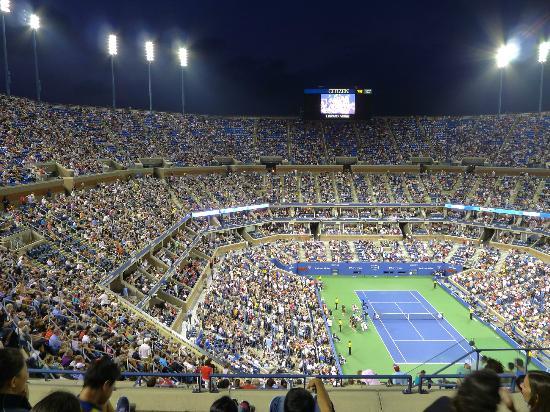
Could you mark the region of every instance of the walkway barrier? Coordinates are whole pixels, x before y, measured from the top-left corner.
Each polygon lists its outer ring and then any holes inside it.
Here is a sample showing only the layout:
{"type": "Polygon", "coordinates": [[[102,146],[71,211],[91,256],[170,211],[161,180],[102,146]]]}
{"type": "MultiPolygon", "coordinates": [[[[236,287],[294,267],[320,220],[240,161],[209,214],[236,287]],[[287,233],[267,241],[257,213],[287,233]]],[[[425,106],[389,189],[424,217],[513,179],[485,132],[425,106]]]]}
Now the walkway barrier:
{"type": "MultiPolygon", "coordinates": [[[[271,378],[288,380],[289,384],[288,389],[290,389],[299,383],[294,382],[300,380],[303,387],[307,388],[307,379],[316,378],[324,380],[335,380],[340,387],[344,381],[349,379],[366,380],[374,379],[379,380],[405,380],[408,382],[404,385],[400,385],[394,384],[393,386],[406,388],[402,392],[406,394],[412,393],[413,381],[412,375],[319,375],[293,374],[221,374],[215,373],[211,375],[208,389],[212,389],[217,381],[224,378],[231,379],[239,379],[244,380],[258,378],[264,379],[271,378]]],[[[200,383],[204,383],[199,373],[166,373],[144,372],[124,372],[120,375],[124,378],[129,378],[133,377],[140,381],[144,378],[151,377],[164,377],[180,379],[192,378],[197,385],[197,392],[201,392],[203,389],[200,383]]],[[[29,369],[29,374],[43,375],[46,380],[54,375],[84,375],[87,371],[73,370],[45,369],[29,369]]],[[[369,385],[364,386],[369,387],[369,385]]]]}
{"type": "MultiPolygon", "coordinates": [[[[450,382],[446,379],[458,379],[458,380],[466,378],[469,374],[435,374],[429,375],[427,374],[419,377],[418,392],[422,394],[427,394],[428,392],[423,389],[423,385],[426,380],[428,388],[432,386],[436,386],[442,388],[453,388],[457,386],[460,382],[450,382]],[[432,381],[435,379],[439,380],[436,382],[432,381]]],[[[501,379],[501,387],[509,387],[512,392],[515,390],[516,375],[512,374],[498,374],[501,379]]]]}

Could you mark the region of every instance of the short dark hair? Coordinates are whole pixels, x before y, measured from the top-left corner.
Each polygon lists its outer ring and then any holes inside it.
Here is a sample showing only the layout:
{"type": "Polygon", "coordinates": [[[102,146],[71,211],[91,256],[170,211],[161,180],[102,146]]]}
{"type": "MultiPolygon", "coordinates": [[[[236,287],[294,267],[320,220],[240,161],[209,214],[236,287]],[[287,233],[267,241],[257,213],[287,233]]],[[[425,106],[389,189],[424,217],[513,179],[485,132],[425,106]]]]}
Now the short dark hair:
{"type": "Polygon", "coordinates": [[[0,388],[3,388],[13,377],[17,376],[24,367],[25,361],[23,356],[20,350],[13,348],[5,348],[0,350],[0,388]]]}
{"type": "Polygon", "coordinates": [[[501,362],[497,360],[492,358],[488,358],[485,367],[485,369],[490,369],[496,372],[497,373],[504,373],[504,367],[501,362]]]}
{"type": "Polygon", "coordinates": [[[500,400],[500,396],[499,392],[500,386],[500,379],[495,371],[488,369],[484,369],[474,372],[467,376],[459,387],[456,396],[453,398],[452,403],[455,411],[459,412],[482,411],[496,411],[500,400]]]}
{"type": "Polygon", "coordinates": [[[313,412],[315,408],[315,401],[311,393],[306,390],[302,388],[293,388],[287,392],[284,402],[284,412],[313,412]]]}
{"type": "Polygon", "coordinates": [[[57,391],[50,394],[44,398],[33,407],[31,411],[34,412],[79,412],[81,411],[79,399],[74,395],[70,393],[62,391],[57,391]]]}
{"type": "Polygon", "coordinates": [[[107,357],[104,357],[93,363],[91,367],[86,373],[84,377],[84,387],[88,387],[96,389],[101,388],[107,380],[112,384],[119,379],[121,373],[119,367],[107,357]]]}
{"type": "Polygon", "coordinates": [[[236,401],[228,396],[223,396],[217,400],[212,404],[210,408],[210,412],[238,412],[238,406],[236,401]]]}

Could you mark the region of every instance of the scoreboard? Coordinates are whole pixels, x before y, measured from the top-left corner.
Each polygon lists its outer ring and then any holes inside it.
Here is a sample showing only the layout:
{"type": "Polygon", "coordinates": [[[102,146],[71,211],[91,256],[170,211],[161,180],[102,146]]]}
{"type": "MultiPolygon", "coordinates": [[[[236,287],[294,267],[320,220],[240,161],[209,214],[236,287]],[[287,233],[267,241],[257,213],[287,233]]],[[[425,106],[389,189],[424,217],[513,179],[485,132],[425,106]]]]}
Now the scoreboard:
{"type": "Polygon", "coordinates": [[[304,118],[307,120],[332,119],[369,119],[372,113],[372,89],[346,88],[314,88],[314,89],[304,89],[304,118]]]}

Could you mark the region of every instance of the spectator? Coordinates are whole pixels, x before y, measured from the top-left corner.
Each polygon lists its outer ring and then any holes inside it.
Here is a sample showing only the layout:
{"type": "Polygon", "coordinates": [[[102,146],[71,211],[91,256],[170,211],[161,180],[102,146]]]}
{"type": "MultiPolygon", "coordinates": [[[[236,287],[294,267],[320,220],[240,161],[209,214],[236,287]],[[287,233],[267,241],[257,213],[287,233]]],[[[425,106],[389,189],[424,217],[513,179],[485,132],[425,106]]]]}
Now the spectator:
{"type": "Polygon", "coordinates": [[[317,378],[313,378],[308,383],[307,388],[317,394],[315,399],[309,391],[301,388],[294,388],[288,391],[286,395],[276,397],[272,400],[269,408],[270,412],[313,412],[318,410],[320,412],[335,412],[329,396],[321,380],[317,378]]]}
{"type": "Polygon", "coordinates": [[[211,385],[211,376],[213,373],[212,359],[207,359],[205,363],[200,368],[200,370],[201,378],[204,383],[205,387],[208,387],[209,391],[213,389],[211,385]]]}
{"type": "Polygon", "coordinates": [[[91,366],[87,371],[84,378],[84,385],[79,397],[81,408],[83,412],[98,412],[104,410],[109,401],[117,381],[120,377],[120,370],[116,364],[106,357],[103,357],[91,366]]]}
{"type": "Polygon", "coordinates": [[[57,391],[50,394],[37,403],[31,410],[33,412],[79,412],[81,411],[79,399],[74,395],[70,393],[61,391],[57,391]]]}
{"type": "MultiPolygon", "coordinates": [[[[454,398],[450,398],[445,396],[439,398],[423,411],[428,412],[496,412],[498,406],[501,401],[500,388],[500,380],[497,374],[491,370],[481,370],[472,373],[465,378],[463,383],[459,386],[456,394],[454,398]]],[[[507,406],[510,411],[516,411],[512,403],[507,403],[507,406]]]]}
{"type": "Polygon", "coordinates": [[[531,412],[550,412],[550,373],[539,371],[529,371],[527,374],[521,387],[521,391],[524,399],[529,406],[531,412]]]}
{"type": "Polygon", "coordinates": [[[238,412],[239,410],[237,401],[233,399],[228,396],[223,396],[217,400],[212,404],[210,408],[210,412],[238,412]]]}
{"type": "Polygon", "coordinates": [[[28,400],[28,388],[27,381],[29,376],[26,364],[23,356],[20,350],[11,348],[0,349],[0,403],[3,412],[22,412],[32,410],[28,400]]]}

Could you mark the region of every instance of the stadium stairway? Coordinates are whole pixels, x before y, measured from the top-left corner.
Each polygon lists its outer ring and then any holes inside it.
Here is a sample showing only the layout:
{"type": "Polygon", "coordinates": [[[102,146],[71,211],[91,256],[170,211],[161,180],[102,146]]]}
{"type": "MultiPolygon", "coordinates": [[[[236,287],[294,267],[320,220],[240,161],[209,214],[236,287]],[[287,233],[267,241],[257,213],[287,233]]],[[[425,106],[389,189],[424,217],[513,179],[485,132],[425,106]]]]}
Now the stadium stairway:
{"type": "Polygon", "coordinates": [[[328,242],[323,242],[324,247],[328,262],[334,262],[331,250],[328,242]]]}
{"type": "Polygon", "coordinates": [[[454,240],[453,242],[453,246],[451,250],[447,256],[444,260],[446,262],[450,262],[453,257],[460,247],[462,245],[458,243],[457,244],[454,240]]]}
{"type": "Polygon", "coordinates": [[[352,241],[347,241],[348,244],[353,258],[355,262],[357,262],[361,259],[358,258],[357,252],[355,247],[355,243],[352,241]]]}
{"type": "Polygon", "coordinates": [[[341,203],[342,201],[340,196],[340,192],[336,183],[336,179],[334,173],[330,173],[329,177],[330,179],[333,190],[335,197],[337,203],[341,203]]]}
{"type": "Polygon", "coordinates": [[[510,250],[501,250],[501,253],[498,261],[495,265],[493,271],[493,273],[500,273],[501,270],[504,266],[506,261],[507,256],[510,254],[510,250]]]}

